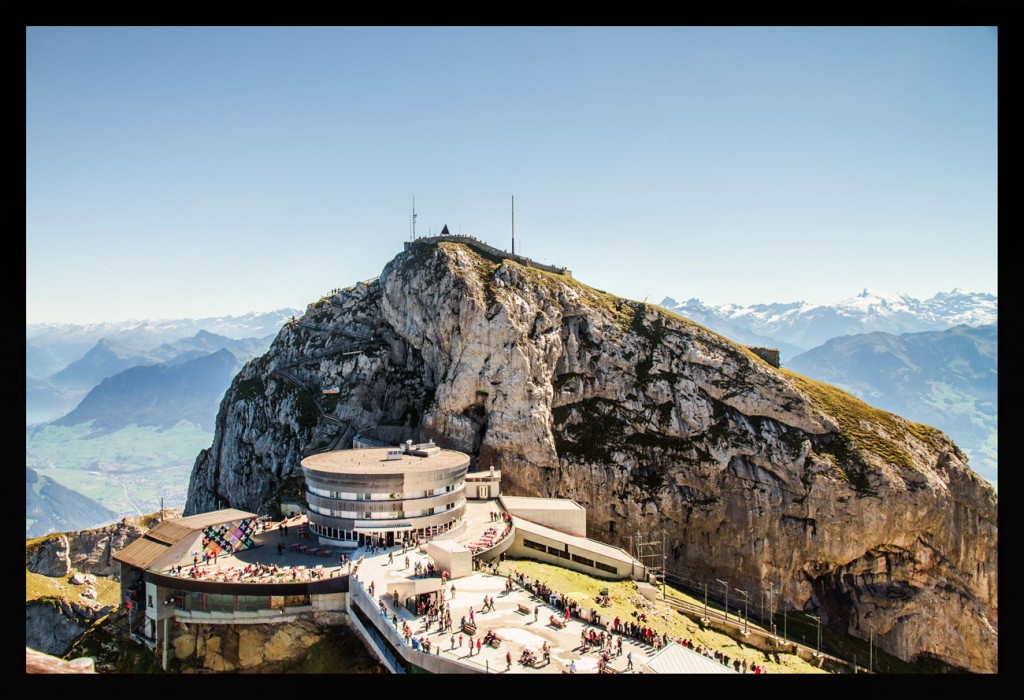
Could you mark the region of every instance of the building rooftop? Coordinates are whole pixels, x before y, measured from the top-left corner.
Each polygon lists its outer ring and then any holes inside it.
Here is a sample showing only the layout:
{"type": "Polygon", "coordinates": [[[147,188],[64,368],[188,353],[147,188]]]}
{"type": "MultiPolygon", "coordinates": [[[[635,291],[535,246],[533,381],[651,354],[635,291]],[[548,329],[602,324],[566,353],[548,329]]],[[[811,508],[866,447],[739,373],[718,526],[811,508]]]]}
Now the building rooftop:
{"type": "Polygon", "coordinates": [[[542,508],[548,510],[585,510],[581,505],[569,499],[548,498],[538,497],[526,497],[502,495],[500,498],[505,507],[511,512],[517,509],[529,509],[542,508]]]}
{"type": "Polygon", "coordinates": [[[430,471],[442,468],[468,465],[469,455],[456,451],[442,449],[428,456],[416,456],[406,453],[401,453],[395,458],[389,459],[389,454],[393,456],[399,447],[338,450],[309,456],[302,460],[301,465],[305,468],[316,471],[343,474],[399,474],[418,471],[430,471]]]}
{"type": "Polygon", "coordinates": [[[164,565],[166,560],[176,559],[184,552],[199,533],[208,527],[255,517],[253,513],[231,508],[191,516],[162,521],[148,531],[144,535],[113,554],[114,559],[142,569],[164,565]]]}
{"type": "Polygon", "coordinates": [[[662,674],[696,674],[719,673],[736,673],[734,669],[691,649],[683,647],[673,641],[655,653],[643,662],[645,672],[650,672],[662,674]]]}
{"type": "Polygon", "coordinates": [[[554,529],[521,517],[513,515],[513,520],[516,528],[523,533],[532,533],[561,541],[572,546],[626,562],[641,564],[636,560],[625,551],[619,548],[591,539],[571,534],[562,530],[554,529]]]}

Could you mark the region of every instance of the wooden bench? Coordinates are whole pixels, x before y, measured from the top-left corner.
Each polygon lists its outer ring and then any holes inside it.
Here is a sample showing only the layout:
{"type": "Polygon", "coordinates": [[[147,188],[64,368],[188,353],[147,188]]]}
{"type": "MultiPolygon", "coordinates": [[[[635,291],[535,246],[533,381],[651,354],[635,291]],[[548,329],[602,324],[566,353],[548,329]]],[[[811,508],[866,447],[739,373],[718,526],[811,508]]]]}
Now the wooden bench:
{"type": "Polygon", "coordinates": [[[471,636],[476,634],[477,626],[473,623],[468,621],[463,624],[463,632],[471,636]]]}
{"type": "Polygon", "coordinates": [[[524,614],[528,615],[532,613],[533,609],[529,606],[519,602],[518,607],[518,611],[524,614]]]}
{"type": "Polygon", "coordinates": [[[560,629],[564,629],[566,625],[565,621],[553,615],[549,619],[551,625],[560,629]]]}

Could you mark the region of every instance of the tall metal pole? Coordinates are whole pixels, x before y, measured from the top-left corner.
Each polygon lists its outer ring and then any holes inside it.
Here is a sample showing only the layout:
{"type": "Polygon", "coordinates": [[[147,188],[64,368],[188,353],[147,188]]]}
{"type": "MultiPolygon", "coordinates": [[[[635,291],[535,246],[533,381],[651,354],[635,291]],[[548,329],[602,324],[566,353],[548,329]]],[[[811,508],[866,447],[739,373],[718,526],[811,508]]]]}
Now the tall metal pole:
{"type": "Polygon", "coordinates": [[[869,627],[869,672],[873,672],[873,627],[869,627]]]}
{"type": "Polygon", "coordinates": [[[663,535],[662,542],[663,563],[662,572],[662,600],[665,601],[666,593],[667,582],[666,578],[667,572],[666,545],[666,532],[663,528],[662,535],[663,535]]]}
{"type": "Polygon", "coordinates": [[[722,584],[725,589],[725,617],[728,621],[728,591],[729,587],[727,583],[719,579],[716,579],[717,582],[722,584]]]}
{"type": "Polygon", "coordinates": [[[709,620],[708,619],[708,614],[707,610],[708,606],[708,586],[706,582],[704,582],[704,614],[702,619],[702,623],[707,624],[709,620]]]}
{"type": "Polygon", "coordinates": [[[748,595],[746,591],[741,589],[735,588],[736,591],[744,595],[744,623],[743,634],[746,635],[748,634],[748,613],[747,615],[748,607],[748,595]]]}
{"type": "Polygon", "coordinates": [[[514,195],[512,195],[512,249],[511,251],[514,256],[515,253],[515,249],[514,226],[514,195]]]}
{"type": "Polygon", "coordinates": [[[809,617],[817,622],[817,655],[821,655],[821,638],[820,617],[806,613],[805,614],[809,617]]]}

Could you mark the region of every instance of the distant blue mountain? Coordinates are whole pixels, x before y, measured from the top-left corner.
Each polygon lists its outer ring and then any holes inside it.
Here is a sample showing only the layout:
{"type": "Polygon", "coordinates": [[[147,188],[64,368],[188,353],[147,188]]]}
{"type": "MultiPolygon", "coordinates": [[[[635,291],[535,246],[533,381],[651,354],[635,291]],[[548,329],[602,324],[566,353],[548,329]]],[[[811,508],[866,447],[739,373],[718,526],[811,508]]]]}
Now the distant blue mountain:
{"type": "Polygon", "coordinates": [[[169,428],[184,419],[212,432],[219,404],[231,380],[242,364],[234,354],[226,349],[221,350],[184,362],[132,367],[104,380],[89,392],[77,407],[65,416],[55,421],[55,425],[74,425],[94,421],[93,426],[100,434],[112,432],[131,424],[169,428]]]}
{"type": "Polygon", "coordinates": [[[160,361],[158,357],[149,353],[143,353],[105,339],[100,339],[93,348],[82,357],[48,378],[52,384],[74,389],[89,389],[105,378],[111,376],[131,367],[154,364],[160,361]]]}
{"type": "Polygon", "coordinates": [[[969,455],[972,468],[981,476],[995,483],[997,479],[998,370],[998,340],[997,323],[975,328],[961,325],[947,330],[896,335],[879,332],[839,337],[793,358],[786,365],[795,372],[830,383],[852,393],[870,404],[917,422],[931,425],[945,432],[969,455]]]}
{"type": "Polygon", "coordinates": [[[117,519],[118,515],[95,501],[74,490],[68,488],[26,466],[26,538],[42,536],[52,532],[63,532],[94,528],[111,522],[117,519]]]}

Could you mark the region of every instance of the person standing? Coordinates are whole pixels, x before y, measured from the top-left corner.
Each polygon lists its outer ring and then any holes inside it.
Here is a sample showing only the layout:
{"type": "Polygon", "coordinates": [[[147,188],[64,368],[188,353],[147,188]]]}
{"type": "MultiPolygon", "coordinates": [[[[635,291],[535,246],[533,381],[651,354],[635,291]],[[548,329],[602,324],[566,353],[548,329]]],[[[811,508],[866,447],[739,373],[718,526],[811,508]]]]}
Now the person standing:
{"type": "Polygon", "coordinates": [[[480,639],[477,639],[476,644],[476,652],[478,656],[480,653],[482,644],[480,639]]]}
{"type": "Polygon", "coordinates": [[[507,651],[506,656],[507,667],[507,671],[511,669],[512,659],[510,651],[507,651]]]}
{"type": "Polygon", "coordinates": [[[632,652],[630,651],[627,655],[627,663],[626,670],[632,670],[633,668],[632,656],[632,652]]]}
{"type": "Polygon", "coordinates": [[[539,610],[539,606],[535,606],[534,611],[534,618],[535,624],[538,620],[539,610]]]}
{"type": "Polygon", "coordinates": [[[571,674],[575,674],[576,670],[576,666],[574,660],[571,660],[569,666],[569,673],[571,674]]]}

